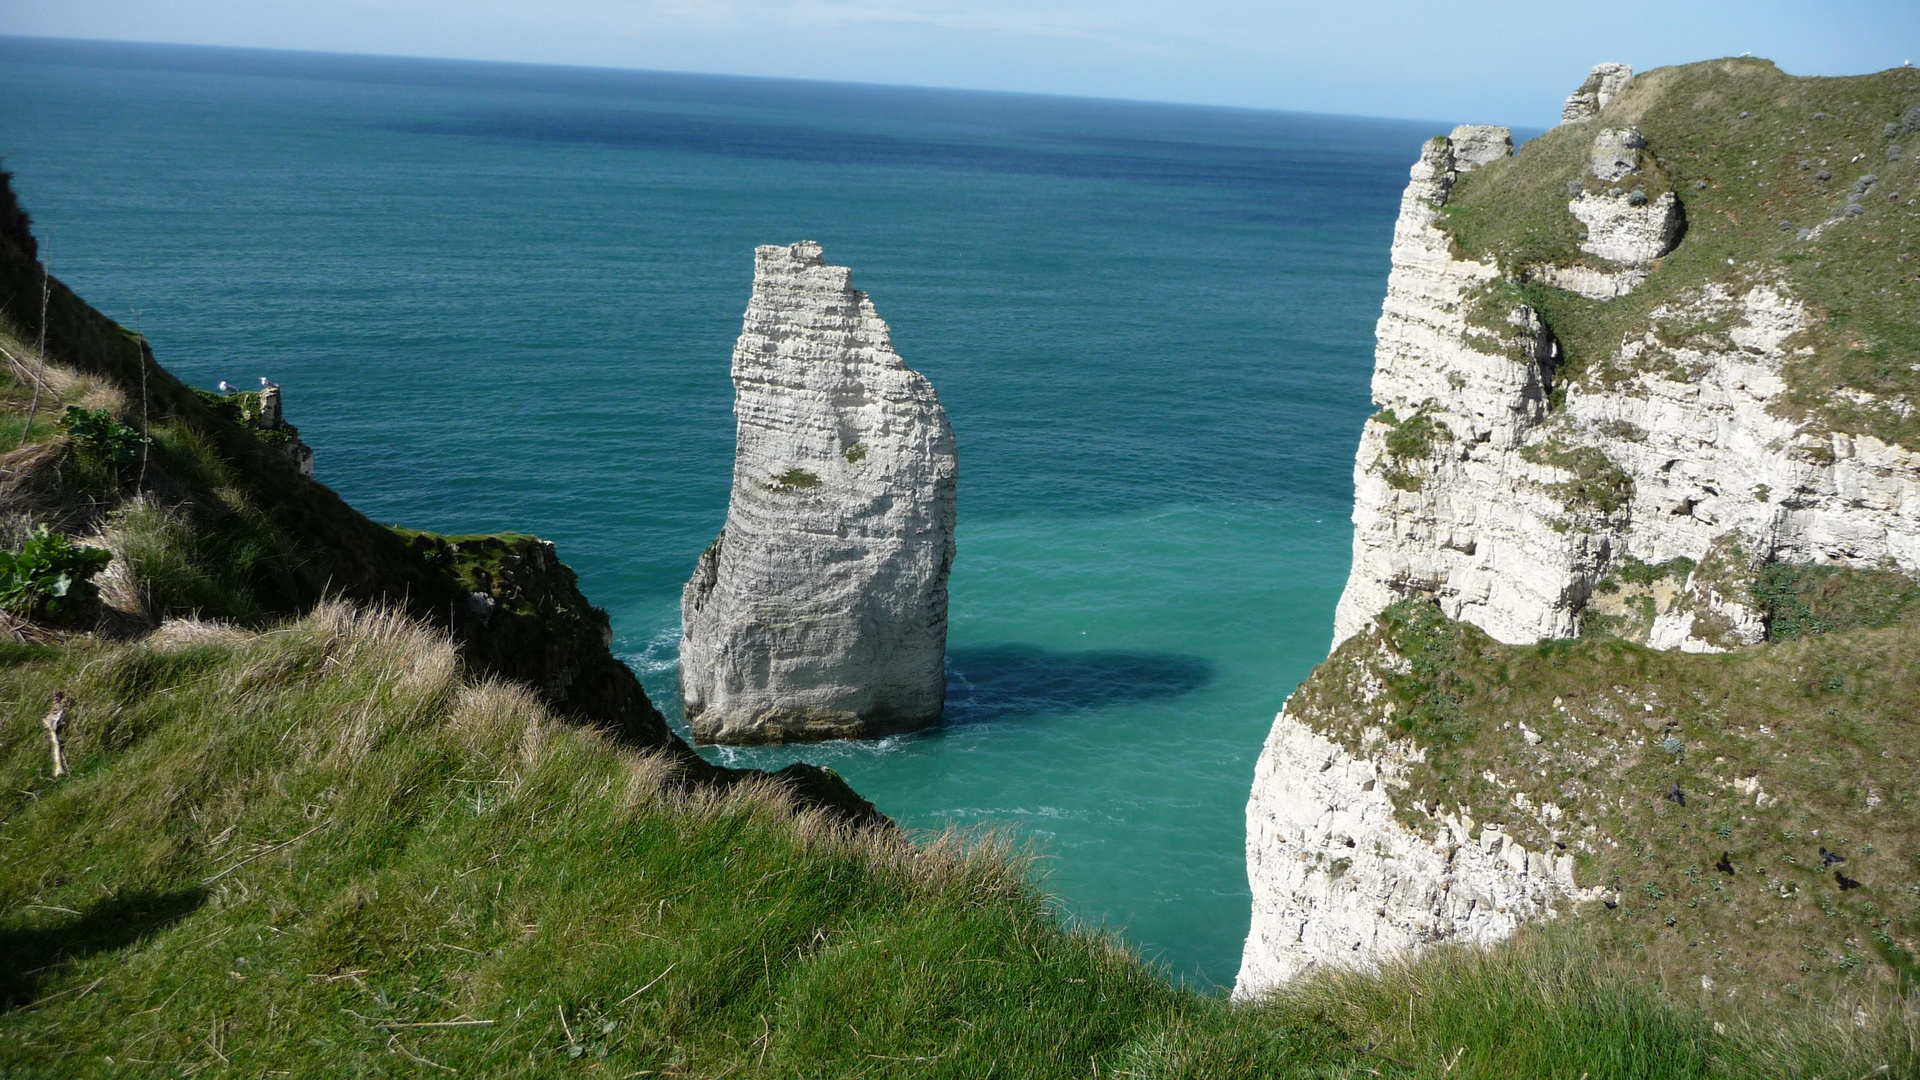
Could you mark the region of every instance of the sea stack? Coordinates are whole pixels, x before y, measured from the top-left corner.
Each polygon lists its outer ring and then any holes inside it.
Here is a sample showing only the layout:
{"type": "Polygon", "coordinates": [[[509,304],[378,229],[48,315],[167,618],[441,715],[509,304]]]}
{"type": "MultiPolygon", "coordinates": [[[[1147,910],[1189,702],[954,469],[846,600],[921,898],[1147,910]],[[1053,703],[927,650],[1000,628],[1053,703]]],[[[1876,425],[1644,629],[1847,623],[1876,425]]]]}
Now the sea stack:
{"type": "Polygon", "coordinates": [[[697,742],[761,743],[869,737],[922,727],[938,719],[944,702],[949,569],[954,555],[957,470],[954,435],[931,384],[893,351],[888,328],[865,293],[851,287],[848,267],[826,265],[819,243],[758,247],[752,296],[732,359],[737,439],[731,498],[724,530],[701,558],[683,593],[680,671],[685,710],[697,742]]]}

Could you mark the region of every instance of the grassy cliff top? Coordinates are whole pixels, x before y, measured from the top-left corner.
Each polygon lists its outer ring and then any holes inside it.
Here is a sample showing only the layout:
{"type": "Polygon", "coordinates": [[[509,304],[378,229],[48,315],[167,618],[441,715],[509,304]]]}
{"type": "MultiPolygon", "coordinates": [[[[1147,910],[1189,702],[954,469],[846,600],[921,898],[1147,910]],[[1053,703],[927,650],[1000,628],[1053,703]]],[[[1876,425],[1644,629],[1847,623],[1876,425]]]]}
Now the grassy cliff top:
{"type": "Polygon", "coordinates": [[[1514,157],[1461,176],[1440,219],[1463,257],[1495,259],[1516,283],[1540,266],[1606,265],[1579,251],[1581,225],[1566,209],[1571,189],[1597,186],[1585,167],[1593,137],[1604,128],[1636,127],[1646,139],[1650,167],[1628,185],[1673,191],[1685,209],[1686,235],[1639,289],[1625,298],[1599,302],[1539,284],[1522,284],[1523,296],[1548,321],[1566,354],[1563,378],[1597,379],[1627,333],[1649,330],[1653,311],[1711,283],[1738,295],[1756,285],[1783,281],[1810,309],[1812,325],[1800,343],[1812,352],[1792,363],[1782,410],[1834,431],[1866,434],[1920,450],[1920,413],[1907,407],[1920,391],[1920,87],[1920,69],[1900,68],[1846,79],[1791,77],[1764,59],[1726,59],[1658,69],[1636,76],[1597,118],[1552,129],[1522,146],[1514,157]],[[1844,387],[1867,397],[1835,396],[1844,387]]]}
{"type": "Polygon", "coordinates": [[[561,723],[526,689],[465,675],[448,638],[398,615],[333,604],[266,632],[175,622],[147,641],[0,646],[0,1073],[18,1077],[115,1075],[363,1075],[815,1077],[1579,1077],[1805,1076],[1813,1064],[1912,1066],[1889,1038],[1775,1014],[1718,1033],[1697,1011],[1607,966],[1578,935],[1530,934],[1490,952],[1445,949],[1382,974],[1323,978],[1251,1007],[1184,990],[1105,934],[1066,926],[1004,847],[849,827],[764,783],[692,790],[674,781],[677,763],[561,723]],[[53,778],[44,716],[56,690],[70,694],[62,737],[68,775],[53,778]]]}
{"type": "Polygon", "coordinates": [[[1786,999],[1877,1011],[1911,993],[1920,977],[1920,726],[1920,622],[1907,604],[1893,624],[1866,609],[1859,629],[1818,633],[1726,654],[1663,653],[1610,636],[1506,647],[1422,601],[1404,601],[1383,614],[1373,629],[1345,643],[1291,698],[1290,713],[1358,751],[1379,738],[1409,738],[1427,750],[1395,793],[1405,821],[1432,834],[1435,824],[1419,807],[1497,824],[1530,849],[1574,851],[1579,884],[1609,889],[1609,902],[1579,909],[1604,954],[1631,961],[1681,997],[1698,997],[1718,1017],[1786,999]],[[1387,690],[1368,702],[1368,686],[1387,690]]]}

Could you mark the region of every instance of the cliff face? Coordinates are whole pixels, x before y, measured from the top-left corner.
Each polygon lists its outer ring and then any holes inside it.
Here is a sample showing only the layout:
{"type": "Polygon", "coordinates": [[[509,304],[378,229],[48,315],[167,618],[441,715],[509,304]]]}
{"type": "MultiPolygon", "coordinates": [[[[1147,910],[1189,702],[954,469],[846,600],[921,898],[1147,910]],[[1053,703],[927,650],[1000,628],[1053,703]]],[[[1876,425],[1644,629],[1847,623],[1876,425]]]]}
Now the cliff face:
{"type": "MultiPolygon", "coordinates": [[[[1321,964],[1374,964],[1431,941],[1494,941],[1523,921],[1597,895],[1586,857],[1630,840],[1633,827],[1588,810],[1579,837],[1568,805],[1604,796],[1605,783],[1543,784],[1550,714],[1488,733],[1470,691],[1435,688],[1432,651],[1408,646],[1407,624],[1473,628],[1510,645],[1580,636],[1680,652],[1724,652],[1766,641],[1781,618],[1829,629],[1783,581],[1847,581],[1894,596],[1920,561],[1920,362],[1919,217],[1920,72],[1902,69],[1850,80],[1791,79],[1766,62],[1741,59],[1633,74],[1621,65],[1600,65],[1567,103],[1565,123],[1510,156],[1498,128],[1468,127],[1428,143],[1414,166],[1396,227],[1372,389],[1379,411],[1365,424],[1355,465],[1354,562],[1336,614],[1334,654],[1279,715],[1261,756],[1247,818],[1253,923],[1236,992],[1250,996],[1321,964]]],[[[1588,756],[1560,753],[1572,773],[1624,752],[1618,739],[1588,756]]],[[[1675,680],[1713,680],[1684,667],[1675,680]]]]}
{"type": "Polygon", "coordinates": [[[1817,228],[1851,230],[1870,246],[1911,245],[1913,156],[1887,138],[1871,138],[1866,188],[1890,193],[1867,209],[1833,178],[1835,131],[1815,134],[1817,101],[1788,111],[1770,100],[1770,139],[1805,144],[1807,157],[1783,162],[1777,146],[1751,198],[1710,199],[1761,140],[1740,127],[1761,124],[1750,109],[1728,117],[1727,142],[1743,134],[1755,140],[1735,153],[1693,154],[1680,128],[1710,127],[1678,93],[1684,84],[1724,82],[1720,95],[1797,83],[1770,69],[1658,72],[1627,83],[1615,65],[1594,75],[1599,109],[1546,135],[1513,160],[1463,159],[1452,140],[1430,142],[1414,172],[1395,233],[1392,274],[1380,324],[1373,397],[1380,410],[1365,426],[1355,468],[1354,561],[1336,618],[1335,643],[1351,637],[1396,598],[1431,596],[1451,615],[1510,643],[1577,635],[1593,617],[1655,647],[1715,650],[1758,641],[1765,631],[1740,587],[1764,563],[1920,566],[1920,462],[1910,441],[1865,417],[1825,416],[1793,399],[1829,394],[1903,417],[1905,386],[1818,385],[1818,353],[1898,350],[1896,337],[1875,343],[1811,307],[1802,281],[1823,259],[1817,228]],[[1540,215],[1531,235],[1485,241],[1485,219],[1504,201],[1515,218],[1540,215]],[[1622,596],[1618,571],[1646,566],[1663,572],[1622,596]],[[1557,252],[1535,237],[1550,228],[1577,234],[1557,252]],[[1458,214],[1454,203],[1472,188],[1477,202],[1458,214]]]}
{"type": "MultiPolygon", "coordinates": [[[[1574,883],[1574,856],[1550,846],[1530,849],[1496,823],[1476,824],[1470,814],[1446,813],[1427,832],[1401,820],[1392,787],[1405,784],[1406,766],[1426,760],[1423,751],[1376,725],[1361,735],[1370,752],[1354,753],[1294,714],[1291,706],[1278,717],[1258,763],[1248,815],[1248,873],[1256,889],[1252,923],[1235,989],[1244,998],[1322,967],[1375,965],[1430,942],[1445,940],[1484,945],[1505,938],[1525,920],[1552,915],[1556,900],[1584,895],[1574,883]]],[[[1366,705],[1377,704],[1380,686],[1358,688],[1366,705]]]]}
{"type": "Polygon", "coordinates": [[[1910,985],[1920,938],[1920,819],[1912,812],[1920,737],[1913,670],[1920,655],[1920,582],[1899,574],[1798,566],[1787,589],[1801,599],[1772,605],[1777,631],[1798,604],[1800,636],[1716,656],[1654,649],[1602,635],[1524,646],[1503,645],[1424,600],[1401,600],[1340,647],[1292,695],[1263,752],[1247,817],[1254,917],[1236,990],[1249,997],[1323,966],[1373,967],[1438,942],[1490,945],[1529,920],[1574,919],[1601,963],[1618,961],[1730,1019],[1768,1000],[1818,1000],[1843,1015],[1910,985]],[[1867,603],[1822,604],[1850,592],[1867,603]]]}
{"type": "Polygon", "coordinates": [[[887,328],[864,293],[851,288],[849,269],[825,264],[819,244],[759,247],[752,298],[733,358],[738,442],[726,529],[700,560],[683,596],[682,691],[696,739],[714,742],[770,742],[867,736],[919,727],[938,719],[943,705],[948,572],[953,558],[957,467],[953,434],[931,385],[893,352],[887,328]]]}

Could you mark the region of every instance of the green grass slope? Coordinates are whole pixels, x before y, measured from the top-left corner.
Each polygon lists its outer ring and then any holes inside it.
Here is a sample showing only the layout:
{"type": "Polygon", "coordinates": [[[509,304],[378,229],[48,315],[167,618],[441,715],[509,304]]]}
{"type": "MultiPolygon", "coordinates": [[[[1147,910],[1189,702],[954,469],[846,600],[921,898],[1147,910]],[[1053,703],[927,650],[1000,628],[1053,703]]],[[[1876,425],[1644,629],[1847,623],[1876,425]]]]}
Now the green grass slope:
{"type": "Polygon", "coordinates": [[[677,763],[562,723],[526,689],[466,674],[448,637],[400,616],[334,605],[260,633],[176,622],[145,641],[0,646],[0,1074],[22,1077],[153,1075],[377,1075],[811,1077],[1712,1077],[1809,1075],[1808,1062],[1836,1062],[1857,1074],[1909,1061],[1880,1033],[1816,1023],[1715,1029],[1700,1013],[1596,962],[1578,937],[1533,935],[1490,953],[1444,951],[1381,975],[1323,979],[1254,1007],[1184,991],[1107,936],[1066,927],[1004,848],[941,837],[913,844],[892,828],[854,829],[763,782],[719,792],[673,783],[677,763]],[[71,773],[55,780],[43,717],[56,689],[73,696],[62,738],[71,773]]]}
{"type": "MultiPolygon", "coordinates": [[[[1523,145],[1514,157],[1461,176],[1440,219],[1463,257],[1496,259],[1522,298],[1544,318],[1565,350],[1561,380],[1604,380],[1624,336],[1651,328],[1654,310],[1707,283],[1725,284],[1736,296],[1761,283],[1783,282],[1810,307],[1814,323],[1796,344],[1810,349],[1785,372],[1790,388],[1780,407],[1835,431],[1864,434],[1920,449],[1920,413],[1902,409],[1920,390],[1920,161],[1920,69],[1896,68],[1871,75],[1840,78],[1794,78],[1761,59],[1725,59],[1653,70],[1635,77],[1597,119],[1555,128],[1523,145]],[[1685,209],[1686,235],[1638,290],[1624,298],[1600,302],[1527,280],[1538,266],[1606,265],[1579,251],[1581,225],[1567,210],[1570,187],[1597,188],[1586,168],[1588,147],[1599,128],[1637,126],[1656,163],[1632,185],[1675,193],[1685,209]],[[1841,387],[1860,392],[1857,398],[1833,393],[1841,387]]],[[[1676,344],[1700,335],[1723,343],[1724,327],[1662,325],[1661,338],[1676,344]]]]}
{"type": "MultiPolygon", "coordinates": [[[[1920,622],[1797,637],[1727,654],[1662,653],[1612,636],[1507,647],[1420,600],[1390,607],[1371,630],[1345,643],[1293,696],[1289,712],[1358,751],[1377,738],[1410,738],[1427,752],[1394,793],[1405,821],[1432,834],[1431,812],[1463,812],[1478,822],[1500,824],[1531,850],[1573,850],[1579,883],[1609,889],[1605,902],[1581,905],[1577,917],[1602,953],[1652,975],[1663,989],[1724,1019],[1786,1000],[1879,1016],[1904,1013],[1920,972],[1920,724],[1920,622]],[[1369,704],[1361,690],[1375,681],[1389,690],[1369,704]]],[[[1821,605],[1834,618],[1847,604],[1821,605]]]]}

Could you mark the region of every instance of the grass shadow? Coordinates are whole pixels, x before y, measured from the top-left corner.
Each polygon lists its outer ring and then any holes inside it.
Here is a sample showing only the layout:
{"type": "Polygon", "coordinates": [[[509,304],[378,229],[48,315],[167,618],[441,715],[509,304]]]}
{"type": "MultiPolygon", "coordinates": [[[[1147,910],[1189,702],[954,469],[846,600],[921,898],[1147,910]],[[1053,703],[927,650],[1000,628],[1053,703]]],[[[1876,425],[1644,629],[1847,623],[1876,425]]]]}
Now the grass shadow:
{"type": "Polygon", "coordinates": [[[205,902],[207,891],[198,887],[162,892],[142,890],[102,899],[78,914],[50,925],[27,928],[0,928],[0,1013],[31,1004],[36,998],[42,976],[68,962],[104,952],[120,950],[186,918],[205,902]]]}
{"type": "Polygon", "coordinates": [[[952,650],[948,655],[945,723],[949,726],[996,721],[1021,716],[1081,712],[1117,704],[1181,696],[1201,689],[1213,681],[1213,664],[1205,658],[1185,654],[1126,650],[1057,652],[1030,645],[1008,644],[952,650]]]}

